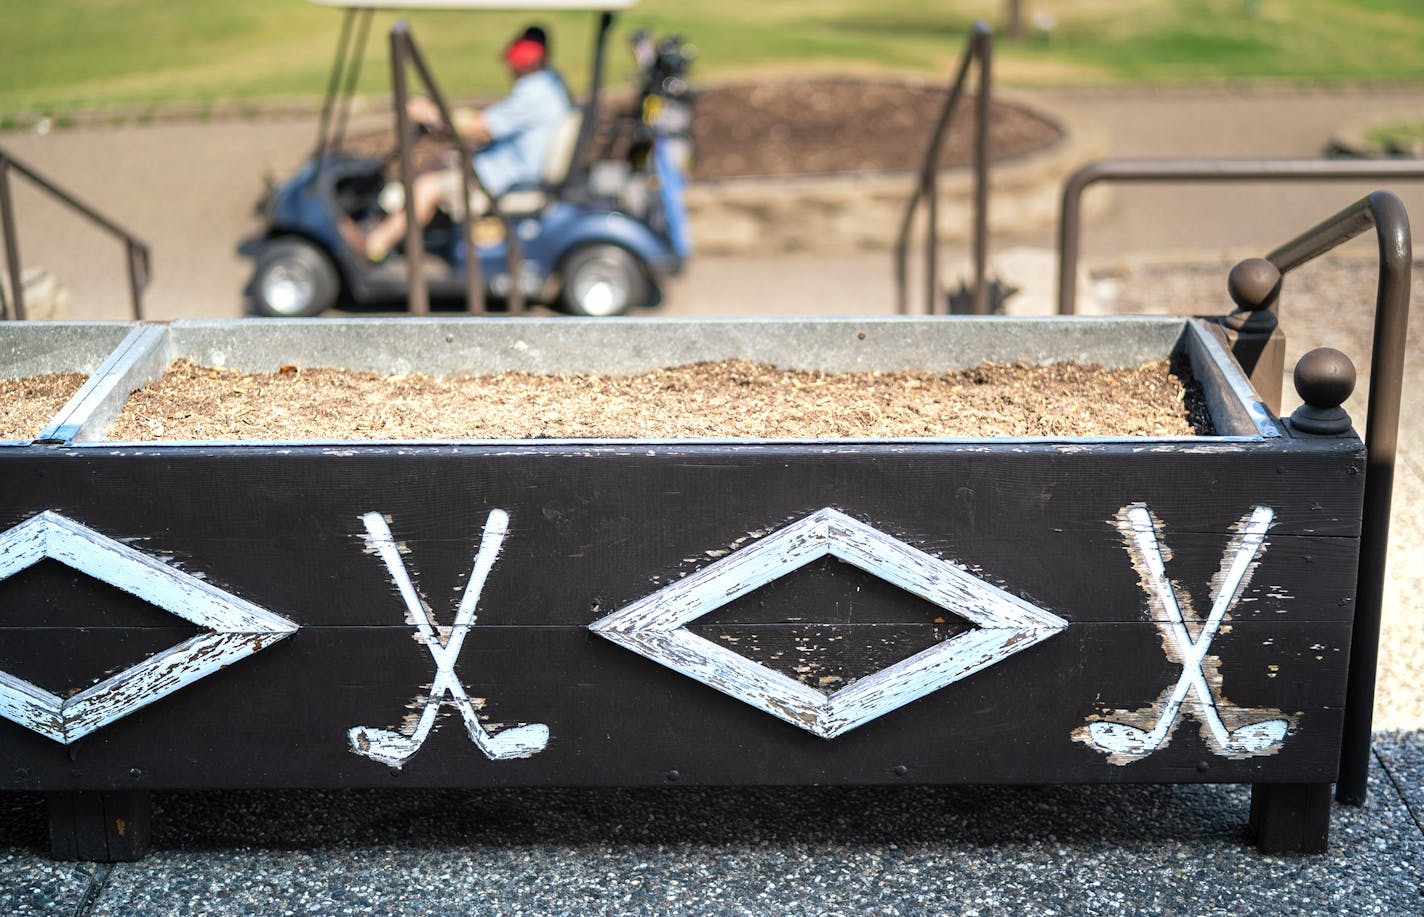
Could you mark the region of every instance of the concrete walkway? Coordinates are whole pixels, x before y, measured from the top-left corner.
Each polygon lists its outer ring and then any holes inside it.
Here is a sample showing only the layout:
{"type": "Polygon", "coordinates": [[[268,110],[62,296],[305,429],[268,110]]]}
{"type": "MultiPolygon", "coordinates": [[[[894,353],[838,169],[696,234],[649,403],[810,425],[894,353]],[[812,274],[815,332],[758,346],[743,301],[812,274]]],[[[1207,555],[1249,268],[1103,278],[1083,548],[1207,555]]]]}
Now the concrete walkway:
{"type": "MultiPolygon", "coordinates": [[[[1411,364],[1397,493],[1384,667],[1394,699],[1380,723],[1401,731],[1377,734],[1370,803],[1362,809],[1337,807],[1330,855],[1287,859],[1260,856],[1242,841],[1248,796],[1238,787],[1088,787],[598,792],[362,793],[220,793],[161,796],[156,853],[142,863],[105,867],[47,861],[41,798],[0,795],[0,914],[854,913],[1069,914],[1424,914],[1424,725],[1407,712],[1419,698],[1420,665],[1389,655],[1424,629],[1424,414],[1413,401],[1423,366],[1411,364]]],[[[312,142],[313,125],[297,120],[0,136],[0,144],[128,224],[154,245],[156,273],[148,308],[152,317],[237,316],[247,266],[237,242],[258,226],[251,210],[264,174],[287,175],[312,142]]],[[[1370,112],[1424,107],[1424,90],[1373,93],[1035,93],[1030,100],[1070,121],[1102,129],[1114,156],[1313,156],[1343,122],[1370,112]]],[[[1356,184],[1263,188],[1119,188],[1086,235],[1085,257],[1098,267],[1167,255],[1190,259],[1263,252],[1373,189],[1356,184]]],[[[890,261],[884,251],[837,257],[701,258],[672,292],[667,314],[872,314],[892,311],[890,261]]],[[[20,191],[25,260],[50,266],[70,286],[74,318],[124,318],[121,265],[115,245],[20,191]]],[[[1046,250],[1052,233],[1039,229],[996,240],[996,249],[1046,250]]],[[[1423,188],[1398,188],[1413,213],[1424,214],[1423,188]]],[[[1011,282],[1042,285],[1043,277],[1010,276],[1011,282]]]]}

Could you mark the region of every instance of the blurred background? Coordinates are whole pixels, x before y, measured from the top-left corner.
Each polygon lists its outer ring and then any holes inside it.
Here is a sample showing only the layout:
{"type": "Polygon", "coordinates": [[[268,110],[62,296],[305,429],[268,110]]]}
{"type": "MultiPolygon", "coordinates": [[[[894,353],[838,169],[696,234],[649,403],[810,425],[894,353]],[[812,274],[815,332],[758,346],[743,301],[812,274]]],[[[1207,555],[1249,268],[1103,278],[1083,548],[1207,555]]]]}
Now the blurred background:
{"type": "MultiPolygon", "coordinates": [[[[1019,290],[1012,307],[1037,312],[1050,307],[1058,201],[1065,177],[1085,162],[1108,157],[1240,157],[1417,156],[1424,137],[1424,6],[1413,0],[958,0],[891,4],[878,0],[646,0],[621,14],[609,48],[608,88],[629,90],[635,67],[626,39],[636,29],[680,37],[698,52],[690,74],[698,99],[695,134],[700,150],[688,199],[697,254],[662,306],[668,314],[891,311],[894,292],[890,255],[896,224],[930,140],[934,117],[976,19],[992,26],[995,99],[1032,118],[994,140],[990,263],[993,274],[1019,290]],[[770,181],[766,156],[738,164],[737,148],[765,153],[786,137],[796,141],[770,181]],[[913,112],[907,99],[845,88],[908,85],[923,91],[913,112]],[[890,144],[891,161],[860,155],[870,136],[890,144]]],[[[147,242],[154,257],[144,314],[156,318],[241,315],[262,196],[309,157],[342,21],[339,8],[297,0],[173,4],[155,0],[4,0],[6,27],[0,35],[0,147],[147,242]]],[[[1368,192],[1377,182],[1093,187],[1085,197],[1084,303],[1109,309],[1143,262],[1218,263],[1269,249],[1368,192]]],[[[443,89],[461,101],[489,102],[508,88],[499,49],[527,21],[544,23],[553,35],[553,58],[577,97],[585,91],[594,34],[586,12],[378,11],[358,83],[351,133],[378,146],[391,121],[386,33],[400,15],[408,19],[443,89]]],[[[55,298],[57,318],[123,318],[128,315],[124,252],[114,241],[17,179],[13,193],[24,266],[35,270],[36,298],[55,298]]],[[[968,132],[955,124],[947,142],[939,256],[947,287],[968,274],[968,132]]],[[[1392,184],[1415,212],[1424,212],[1419,181],[1392,184]]]]}

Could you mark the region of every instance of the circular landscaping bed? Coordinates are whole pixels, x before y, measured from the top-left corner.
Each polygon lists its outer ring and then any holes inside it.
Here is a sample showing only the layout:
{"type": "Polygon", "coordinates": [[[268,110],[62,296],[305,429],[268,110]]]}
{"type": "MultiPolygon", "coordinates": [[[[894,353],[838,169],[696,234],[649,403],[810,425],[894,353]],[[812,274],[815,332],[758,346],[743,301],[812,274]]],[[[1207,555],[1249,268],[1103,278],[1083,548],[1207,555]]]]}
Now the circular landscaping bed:
{"type": "MultiPolygon", "coordinates": [[[[703,253],[848,250],[891,247],[946,96],[947,87],[886,80],[824,78],[767,83],[722,85],[698,91],[693,127],[694,163],[686,199],[695,245],[703,253]]],[[[1065,129],[1051,119],[1016,103],[993,101],[990,110],[990,151],[994,192],[990,229],[1051,225],[1056,213],[1057,188],[1065,175],[1094,151],[1068,148],[1065,129]]],[[[945,241],[964,240],[972,223],[970,174],[977,100],[971,95],[964,97],[942,142],[940,167],[949,170],[940,180],[940,231],[945,241]]],[[[634,102],[628,94],[610,93],[593,149],[596,157],[616,159],[626,154],[628,131],[615,128],[635,116],[634,102]]],[[[394,136],[388,128],[348,139],[346,150],[362,155],[385,156],[394,148],[394,136]]],[[[434,168],[449,160],[449,142],[423,138],[417,148],[417,169],[434,168]]]]}
{"type": "MultiPolygon", "coordinates": [[[[770,84],[735,84],[709,89],[697,98],[693,132],[695,153],[693,179],[714,180],[753,176],[776,176],[917,170],[921,164],[946,97],[945,88],[889,82],[842,79],[823,79],[770,84]]],[[[1025,108],[1005,102],[990,103],[990,156],[997,160],[1041,150],[1057,142],[1063,133],[1059,125],[1025,108]]],[[[944,139],[940,163],[943,168],[971,163],[976,99],[964,98],[944,139]]]]}
{"type": "MultiPolygon", "coordinates": [[[[699,91],[695,103],[693,180],[720,180],[758,176],[824,175],[852,172],[886,172],[918,170],[945,100],[945,88],[896,82],[837,78],[754,84],[730,84],[699,91]]],[[[1063,136],[1063,130],[1050,119],[1015,104],[996,101],[991,104],[990,155],[996,161],[1048,148],[1063,136]]],[[[964,97],[943,142],[941,167],[963,166],[971,163],[976,99],[964,97]]],[[[602,155],[615,157],[625,152],[611,132],[614,121],[632,115],[632,99],[611,94],[594,148],[602,155]]],[[[385,156],[395,148],[393,133],[385,129],[348,138],[344,148],[360,155],[385,156]]],[[[422,139],[418,146],[420,168],[432,168],[450,145],[437,139],[422,139]]]]}

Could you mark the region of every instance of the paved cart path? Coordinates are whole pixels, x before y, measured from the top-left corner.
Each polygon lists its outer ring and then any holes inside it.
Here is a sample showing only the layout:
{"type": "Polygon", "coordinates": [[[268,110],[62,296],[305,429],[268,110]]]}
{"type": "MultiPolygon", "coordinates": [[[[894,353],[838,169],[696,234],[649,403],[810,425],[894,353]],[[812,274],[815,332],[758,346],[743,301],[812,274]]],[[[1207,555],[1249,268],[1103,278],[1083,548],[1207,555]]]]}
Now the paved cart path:
{"type": "MultiPolygon", "coordinates": [[[[1024,913],[1424,913],[1424,542],[1424,414],[1417,400],[1424,360],[1409,366],[1394,517],[1378,725],[1404,731],[1377,734],[1369,804],[1362,809],[1336,807],[1330,855],[1283,860],[1259,855],[1242,841],[1248,795],[1238,787],[1101,787],[579,792],[220,793],[160,796],[156,854],[141,863],[102,867],[48,862],[40,797],[0,794],[0,914],[537,913],[1024,913]]],[[[287,175],[313,141],[310,119],[0,135],[0,144],[127,225],[153,245],[156,274],[148,305],[152,317],[237,316],[248,264],[236,248],[258,226],[252,211],[264,174],[287,175]]],[[[1096,125],[1114,156],[1313,156],[1345,121],[1372,112],[1424,107],[1424,89],[1379,92],[1037,92],[1029,98],[1071,122],[1096,125]]],[[[1263,252],[1373,189],[1357,183],[1267,189],[1117,188],[1085,232],[1085,261],[1100,268],[1160,257],[1214,259],[1263,252]]],[[[672,292],[666,314],[858,314],[891,312],[890,263],[886,252],[846,256],[700,257],[672,292]]],[[[37,199],[20,183],[17,192],[26,261],[50,267],[70,290],[72,318],[125,318],[121,256],[114,243],[37,199]]],[[[1017,305],[1050,293],[1052,232],[1039,229],[996,240],[1013,282],[1026,288],[1017,305]]],[[[1424,187],[1399,187],[1418,225],[1424,225],[1424,187]]]]}

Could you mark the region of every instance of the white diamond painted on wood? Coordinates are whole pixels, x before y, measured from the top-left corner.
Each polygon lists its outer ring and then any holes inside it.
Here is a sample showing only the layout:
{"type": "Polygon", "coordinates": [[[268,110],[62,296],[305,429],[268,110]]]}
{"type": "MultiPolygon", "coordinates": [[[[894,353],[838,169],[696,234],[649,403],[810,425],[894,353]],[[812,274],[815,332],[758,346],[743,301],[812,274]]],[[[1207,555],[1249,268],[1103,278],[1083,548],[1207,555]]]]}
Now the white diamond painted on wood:
{"type": "Polygon", "coordinates": [[[63,698],[12,675],[0,671],[0,716],[66,745],[294,633],[298,625],[49,510],[0,533],[0,581],[48,558],[114,586],[208,631],[193,637],[108,678],[71,697],[63,698]]]}
{"type": "Polygon", "coordinates": [[[1040,642],[1064,629],[1069,622],[987,583],[954,564],[932,556],[834,509],[825,508],[593,623],[589,628],[600,636],[823,738],[834,738],[1040,642]],[[858,567],[968,621],[975,627],[859,680],[829,695],[692,633],[685,625],[827,554],[858,567]]]}

